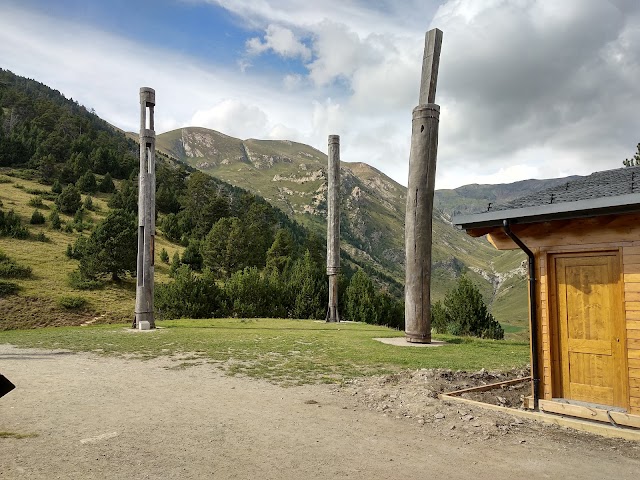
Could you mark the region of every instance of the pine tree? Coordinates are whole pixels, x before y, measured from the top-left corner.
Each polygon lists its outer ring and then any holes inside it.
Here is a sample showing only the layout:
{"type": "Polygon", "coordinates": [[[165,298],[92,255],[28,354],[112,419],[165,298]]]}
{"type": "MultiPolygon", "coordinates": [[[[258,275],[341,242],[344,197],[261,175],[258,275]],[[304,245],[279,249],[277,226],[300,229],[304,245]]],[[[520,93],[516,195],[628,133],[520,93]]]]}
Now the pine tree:
{"type": "Polygon", "coordinates": [[[270,271],[274,270],[281,274],[284,272],[291,262],[294,249],[294,240],[289,230],[285,229],[279,229],[271,246],[267,252],[266,259],[266,269],[270,271]]]}
{"type": "Polygon", "coordinates": [[[98,187],[98,191],[105,193],[113,193],[115,190],[115,185],[110,174],[110,173],[107,172],[104,177],[100,180],[98,187]]]}
{"type": "Polygon", "coordinates": [[[74,185],[69,185],[65,187],[59,195],[55,202],[58,208],[64,213],[70,214],[76,212],[80,208],[81,204],[81,195],[79,189],[74,185]]]}
{"type": "Polygon", "coordinates": [[[61,221],[58,213],[55,209],[50,213],[49,218],[50,223],[51,221],[51,227],[55,230],[60,230],[61,228],[61,221]]]}
{"type": "Polygon", "coordinates": [[[481,294],[476,285],[464,275],[458,279],[457,286],[446,294],[443,305],[437,303],[432,306],[432,326],[436,332],[461,336],[473,336],[485,338],[504,339],[504,330],[488,311],[481,294]]]}
{"type": "Polygon", "coordinates": [[[640,165],[640,143],[638,143],[637,146],[637,150],[633,157],[630,159],[625,159],[623,162],[623,166],[628,167],[636,166],[640,165]]]}
{"type": "Polygon", "coordinates": [[[94,230],[88,240],[80,262],[80,272],[84,277],[93,278],[111,274],[111,279],[117,281],[122,274],[135,272],[137,256],[137,227],[134,215],[123,210],[112,210],[107,216],[94,230]]]}
{"type": "Polygon", "coordinates": [[[372,281],[362,269],[358,269],[351,279],[345,293],[345,306],[344,311],[345,315],[348,320],[374,324],[379,323],[375,289],[372,281]]]}

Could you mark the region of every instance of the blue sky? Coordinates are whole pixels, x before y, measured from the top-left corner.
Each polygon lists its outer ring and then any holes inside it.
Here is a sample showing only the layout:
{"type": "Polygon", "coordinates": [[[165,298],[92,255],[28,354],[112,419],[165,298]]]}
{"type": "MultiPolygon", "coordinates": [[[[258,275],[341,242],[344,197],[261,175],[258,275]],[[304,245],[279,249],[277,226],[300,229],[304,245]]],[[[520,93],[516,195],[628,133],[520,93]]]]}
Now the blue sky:
{"type": "Polygon", "coordinates": [[[367,162],[406,185],[412,108],[417,104],[424,32],[436,26],[444,31],[437,99],[441,109],[437,188],[448,188],[470,183],[494,183],[577,174],[618,167],[624,158],[631,157],[640,139],[640,81],[640,3],[635,0],[375,0],[154,0],[0,0],[0,67],[36,79],[79,101],[119,128],[137,129],[137,88],[149,85],[157,90],[156,128],[160,132],[191,125],[211,128],[242,138],[288,139],[303,142],[325,151],[327,134],[341,134],[342,160],[367,162]]]}

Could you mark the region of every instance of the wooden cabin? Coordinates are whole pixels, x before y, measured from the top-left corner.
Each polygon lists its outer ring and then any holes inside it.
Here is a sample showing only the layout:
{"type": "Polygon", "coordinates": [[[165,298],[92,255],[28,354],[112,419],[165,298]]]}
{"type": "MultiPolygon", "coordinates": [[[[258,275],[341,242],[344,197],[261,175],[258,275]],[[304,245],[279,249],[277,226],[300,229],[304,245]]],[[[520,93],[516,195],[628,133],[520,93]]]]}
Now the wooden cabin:
{"type": "Polygon", "coordinates": [[[629,167],[595,173],[524,197],[501,206],[490,206],[486,212],[454,217],[452,222],[474,237],[485,236],[498,250],[523,249],[529,256],[531,278],[529,294],[533,389],[531,407],[546,412],[565,414],[640,428],[640,167],[629,167]]]}

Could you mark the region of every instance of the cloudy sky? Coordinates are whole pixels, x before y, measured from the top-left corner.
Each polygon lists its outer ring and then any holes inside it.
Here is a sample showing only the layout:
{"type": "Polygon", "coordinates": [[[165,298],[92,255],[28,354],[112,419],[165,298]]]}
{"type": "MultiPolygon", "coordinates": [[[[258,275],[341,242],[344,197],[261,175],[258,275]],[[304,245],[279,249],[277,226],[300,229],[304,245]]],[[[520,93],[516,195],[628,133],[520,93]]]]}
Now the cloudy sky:
{"type": "Polygon", "coordinates": [[[327,134],[341,134],[342,160],[368,162],[406,186],[412,111],[417,103],[425,32],[435,26],[444,32],[437,97],[441,109],[437,188],[450,188],[469,183],[498,183],[530,178],[545,178],[617,168],[624,159],[632,156],[640,139],[640,2],[633,0],[155,0],[0,0],[0,67],[42,82],[83,104],[122,129],[137,130],[139,86],[151,86],[157,90],[156,125],[158,133],[189,125],[209,127],[240,138],[288,139],[304,142],[326,152],[327,134]]]}

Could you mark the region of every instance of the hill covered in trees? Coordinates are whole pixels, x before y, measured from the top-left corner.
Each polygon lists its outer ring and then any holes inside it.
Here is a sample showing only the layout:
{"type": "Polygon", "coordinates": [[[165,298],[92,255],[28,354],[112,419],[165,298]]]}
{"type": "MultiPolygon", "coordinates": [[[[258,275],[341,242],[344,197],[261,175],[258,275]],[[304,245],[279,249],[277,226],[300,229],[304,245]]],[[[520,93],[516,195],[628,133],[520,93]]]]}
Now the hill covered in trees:
{"type": "MultiPolygon", "coordinates": [[[[133,314],[134,283],[128,278],[135,273],[138,144],[76,102],[35,81],[0,70],[0,193],[2,226],[0,245],[13,261],[23,262],[34,271],[33,279],[16,279],[14,292],[24,297],[0,298],[1,317],[27,316],[31,325],[43,324],[36,308],[21,311],[17,304],[44,303],[59,313],[42,317],[81,319],[90,316],[102,320],[122,320],[133,314]],[[109,305],[108,296],[99,294],[107,291],[131,306],[129,315],[123,304],[109,305]],[[40,270],[40,265],[54,262],[56,271],[40,270]],[[37,279],[45,277],[50,288],[39,288],[37,279]],[[38,250],[40,263],[32,256],[38,250]],[[75,312],[64,312],[70,304],[75,312]]],[[[164,238],[157,244],[159,283],[157,304],[163,316],[206,316],[219,315],[323,318],[327,296],[324,241],[259,196],[198,171],[160,153],[157,163],[157,207],[159,232],[164,238]]],[[[343,293],[349,290],[353,299],[371,301],[367,321],[401,325],[401,302],[383,291],[363,271],[350,281],[357,266],[345,253],[345,267],[341,285],[343,293]]]]}

